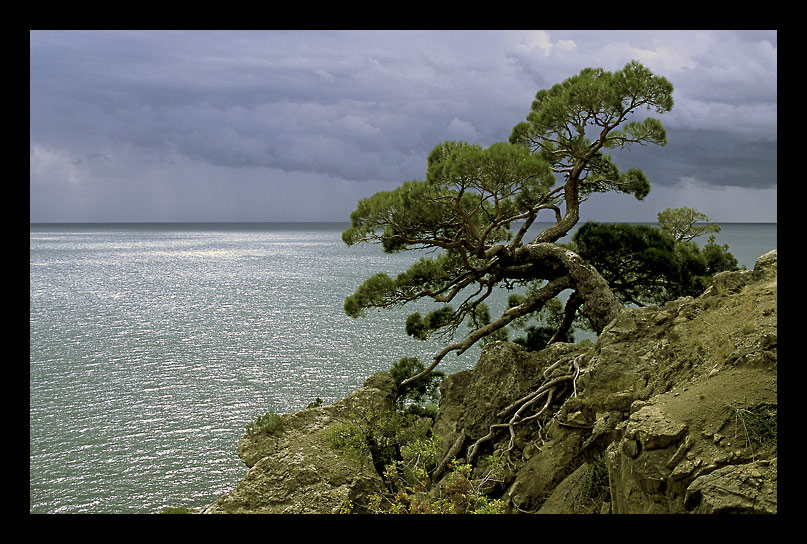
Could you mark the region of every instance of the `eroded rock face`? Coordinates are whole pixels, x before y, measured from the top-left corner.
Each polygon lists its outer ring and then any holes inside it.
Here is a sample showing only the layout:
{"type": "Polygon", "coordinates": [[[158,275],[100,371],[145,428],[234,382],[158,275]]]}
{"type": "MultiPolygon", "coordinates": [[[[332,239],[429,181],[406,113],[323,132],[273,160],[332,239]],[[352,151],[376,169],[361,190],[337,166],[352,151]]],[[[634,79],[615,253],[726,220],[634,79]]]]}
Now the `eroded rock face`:
{"type": "MultiPolygon", "coordinates": [[[[676,301],[677,309],[665,319],[668,344],[662,348],[647,348],[650,339],[633,342],[639,354],[632,370],[646,386],[637,390],[637,400],[629,417],[617,426],[617,438],[608,447],[607,458],[611,480],[612,511],[618,513],[704,513],[736,511],[776,512],[776,443],[755,444],[742,418],[748,408],[764,403],[775,405],[777,401],[776,346],[776,251],[760,257],[753,271],[719,273],[710,289],[699,298],[676,301]],[[758,461],[769,467],[755,479],[742,479],[750,470],[740,468],[758,461]]],[[[605,337],[600,354],[610,347],[605,337]]],[[[602,384],[592,384],[595,391],[602,384]]]]}
{"type": "Polygon", "coordinates": [[[760,513],[775,514],[777,510],[777,458],[770,461],[766,460],[737,465],[729,465],[697,478],[689,485],[686,491],[685,502],[686,508],[693,513],[716,513],[720,514],[737,513],[760,513]]]}
{"type": "Polygon", "coordinates": [[[439,413],[434,426],[435,433],[443,439],[446,451],[463,428],[470,443],[487,434],[491,425],[499,421],[496,413],[531,391],[540,380],[545,369],[559,359],[569,360],[586,349],[574,344],[557,343],[540,352],[530,352],[517,344],[506,342],[493,342],[484,346],[479,361],[473,370],[448,376],[441,385],[441,399],[439,413]]]}
{"type": "Polygon", "coordinates": [[[609,445],[606,457],[611,478],[612,510],[617,513],[678,513],[714,511],[719,509],[700,505],[699,499],[703,497],[705,505],[710,503],[715,485],[694,494],[692,486],[706,476],[725,467],[747,464],[757,458],[773,459],[775,467],[776,445],[753,445],[743,423],[731,415],[759,403],[776,403],[776,374],[765,369],[741,367],[726,370],[700,381],[684,384],[667,393],[655,396],[618,426],[621,437],[609,445]]]}

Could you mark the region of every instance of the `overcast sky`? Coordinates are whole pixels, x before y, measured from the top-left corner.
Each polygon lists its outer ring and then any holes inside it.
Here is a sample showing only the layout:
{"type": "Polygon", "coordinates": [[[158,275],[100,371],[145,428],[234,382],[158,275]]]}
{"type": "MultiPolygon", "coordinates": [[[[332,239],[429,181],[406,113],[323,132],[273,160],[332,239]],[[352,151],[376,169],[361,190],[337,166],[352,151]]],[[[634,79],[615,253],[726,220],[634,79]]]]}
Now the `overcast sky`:
{"type": "Polygon", "coordinates": [[[535,93],[593,66],[616,71],[634,59],[674,84],[674,110],[658,117],[668,130],[668,146],[639,148],[614,158],[621,168],[642,167],[653,185],[650,195],[641,203],[626,195],[606,195],[583,204],[582,220],[611,221],[655,221],[658,210],[685,205],[707,213],[717,222],[777,221],[777,31],[426,31],[32,31],[30,35],[30,218],[32,222],[183,221],[347,221],[359,199],[424,176],[426,157],[434,146],[446,140],[462,140],[487,146],[507,139],[513,126],[525,118],[535,93]]]}

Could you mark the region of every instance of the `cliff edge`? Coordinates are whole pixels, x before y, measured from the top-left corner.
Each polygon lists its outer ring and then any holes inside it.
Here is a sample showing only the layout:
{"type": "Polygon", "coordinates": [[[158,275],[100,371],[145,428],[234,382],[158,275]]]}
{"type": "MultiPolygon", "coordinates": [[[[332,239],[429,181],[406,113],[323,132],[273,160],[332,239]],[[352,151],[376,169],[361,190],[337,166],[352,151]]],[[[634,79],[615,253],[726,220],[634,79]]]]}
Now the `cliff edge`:
{"type": "MultiPolygon", "coordinates": [[[[469,455],[469,447],[487,434],[503,410],[529,392],[554,363],[578,362],[580,371],[571,390],[551,406],[550,418],[497,433],[479,449],[489,458],[507,455],[507,471],[486,493],[502,502],[511,513],[777,513],[777,251],[760,256],[753,270],[720,273],[702,296],[678,299],[661,307],[627,308],[605,329],[593,346],[557,343],[535,353],[508,342],[487,343],[475,368],[449,376],[442,382],[439,410],[430,427],[442,451],[463,462],[469,455]]],[[[283,429],[271,435],[246,435],[237,450],[249,470],[237,487],[201,511],[205,513],[306,513],[367,512],[368,497],[388,490],[375,458],[358,464],[327,444],[326,433],[348,418],[392,409],[396,386],[388,373],[378,373],[338,404],[311,407],[283,417],[283,429]]],[[[478,454],[472,478],[485,472],[484,457],[478,454]]]]}

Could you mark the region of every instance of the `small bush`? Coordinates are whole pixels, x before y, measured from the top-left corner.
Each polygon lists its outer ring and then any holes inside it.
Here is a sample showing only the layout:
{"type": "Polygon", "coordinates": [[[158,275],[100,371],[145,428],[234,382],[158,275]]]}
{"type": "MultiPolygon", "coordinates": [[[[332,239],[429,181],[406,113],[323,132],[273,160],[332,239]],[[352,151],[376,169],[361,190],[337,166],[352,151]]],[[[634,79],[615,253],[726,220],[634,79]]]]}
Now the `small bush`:
{"type": "MultiPolygon", "coordinates": [[[[441,456],[440,438],[431,433],[431,424],[423,416],[433,411],[435,407],[412,409],[405,410],[385,410],[354,415],[348,420],[330,426],[322,436],[328,445],[359,465],[371,462],[386,484],[389,492],[367,496],[361,501],[370,512],[381,513],[504,513],[505,502],[487,497],[483,491],[493,482],[500,482],[504,463],[491,457],[481,477],[471,479],[472,465],[453,465],[450,474],[437,485],[433,485],[430,475],[435,469],[441,456]]],[[[351,512],[354,507],[353,501],[344,501],[341,512],[351,512]]]]}
{"type": "Polygon", "coordinates": [[[587,472],[583,482],[583,495],[586,500],[593,501],[606,501],[610,500],[610,488],[608,468],[605,459],[605,454],[603,453],[596,457],[587,472]]]}
{"type": "Polygon", "coordinates": [[[367,438],[364,431],[357,425],[351,422],[345,422],[334,425],[326,430],[325,435],[325,439],[328,445],[333,449],[341,451],[348,457],[360,465],[369,459],[370,449],[367,438]]]}
{"type": "Polygon", "coordinates": [[[255,422],[246,425],[246,430],[248,435],[253,436],[261,434],[271,435],[280,432],[284,426],[284,422],[282,416],[270,411],[263,415],[258,417],[255,422]]]}
{"type": "Polygon", "coordinates": [[[372,512],[386,514],[499,514],[505,512],[505,502],[499,499],[491,499],[481,491],[490,480],[497,480],[500,463],[491,462],[490,467],[481,478],[471,479],[472,466],[468,464],[452,464],[451,472],[438,485],[433,487],[424,466],[436,461],[435,448],[437,441],[429,439],[410,445],[409,451],[404,455],[408,470],[401,471],[399,466],[394,463],[387,472],[386,476],[390,481],[397,480],[397,492],[383,496],[376,493],[369,497],[369,508],[372,512]],[[409,474],[406,482],[399,481],[399,476],[402,472],[409,474]]]}

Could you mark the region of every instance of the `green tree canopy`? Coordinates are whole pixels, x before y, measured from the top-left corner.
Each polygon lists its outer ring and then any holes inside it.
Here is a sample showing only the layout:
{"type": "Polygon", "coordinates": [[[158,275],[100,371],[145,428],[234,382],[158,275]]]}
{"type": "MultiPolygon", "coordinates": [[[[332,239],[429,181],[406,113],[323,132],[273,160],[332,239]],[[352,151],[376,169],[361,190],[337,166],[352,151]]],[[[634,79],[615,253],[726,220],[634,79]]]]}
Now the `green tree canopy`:
{"type": "Polygon", "coordinates": [[[657,214],[658,221],[660,228],[673,237],[676,242],[688,241],[707,233],[718,233],[721,229],[719,225],[712,223],[710,218],[705,214],[691,208],[685,207],[680,208],[670,208],[662,211],[657,214]]]}
{"type": "Polygon", "coordinates": [[[422,376],[416,380],[402,385],[408,378],[420,374],[425,369],[425,365],[418,359],[414,357],[404,357],[391,366],[390,373],[399,389],[396,403],[398,410],[403,410],[405,403],[410,402],[417,406],[425,402],[436,402],[439,398],[439,388],[440,382],[444,376],[443,372],[435,371],[427,376],[422,376]]]}
{"type": "Polygon", "coordinates": [[[674,240],[665,232],[658,228],[649,225],[600,223],[589,222],[582,225],[575,233],[573,237],[574,246],[579,255],[594,266],[605,279],[618,298],[625,303],[631,303],[641,306],[658,302],[664,298],[670,282],[678,282],[680,277],[680,266],[676,256],[674,240]]]}
{"type": "MultiPolygon", "coordinates": [[[[713,234],[701,249],[693,240],[696,236],[720,230],[718,225],[711,225],[711,229],[695,230],[689,224],[679,223],[677,228],[669,228],[670,223],[661,223],[660,227],[636,224],[597,223],[590,222],[581,226],[575,233],[570,247],[595,267],[608,282],[612,290],[623,303],[630,303],[640,306],[663,303],[684,296],[699,296],[711,283],[713,276],[719,272],[737,269],[737,259],[729,252],[728,245],[716,245],[713,234]]],[[[659,212],[658,218],[681,217],[678,209],[659,212]]],[[[702,219],[707,216],[686,207],[686,217],[702,219]]]]}
{"type": "Polygon", "coordinates": [[[509,141],[485,147],[465,142],[447,141],[436,146],[427,157],[425,180],[409,180],[394,190],[381,192],[360,201],[351,216],[351,226],[343,234],[344,243],[378,242],[386,252],[439,249],[438,253],[416,261],[410,269],[394,278],[382,273],[373,275],[345,300],[345,312],[358,317],[368,308],[386,308],[428,297],[443,306],[425,317],[410,317],[407,328],[420,339],[434,331],[453,332],[466,319],[477,324],[463,340],[446,346],[422,373],[428,373],[449,351],[461,352],[517,319],[536,313],[563,291],[571,288],[574,310],[579,308],[598,333],[622,307],[599,273],[571,250],[555,244],[579,222],[581,204],[591,193],[622,192],[642,200],[650,191],[649,181],[640,169],[621,171],[604,151],[639,144],[665,145],[667,136],[661,123],[653,117],[637,118],[641,110],[669,111],[673,107],[672,84],[634,61],[615,73],[589,68],[549,89],[538,92],[526,121],[515,126],[509,141]],[[495,288],[530,284],[539,286],[496,319],[478,320],[479,309],[495,288]],[[555,222],[532,240],[523,239],[541,211],[549,210],[555,222]]]}

